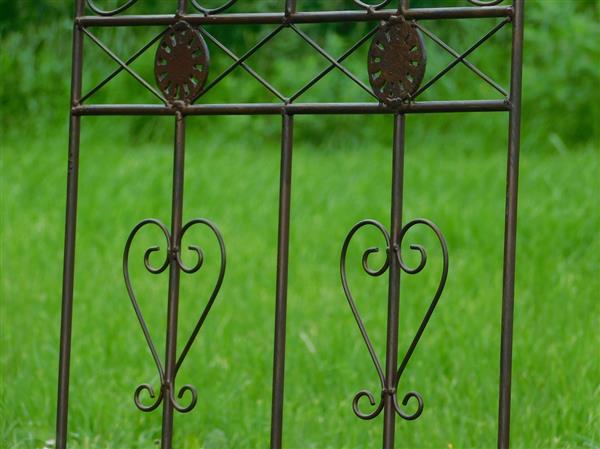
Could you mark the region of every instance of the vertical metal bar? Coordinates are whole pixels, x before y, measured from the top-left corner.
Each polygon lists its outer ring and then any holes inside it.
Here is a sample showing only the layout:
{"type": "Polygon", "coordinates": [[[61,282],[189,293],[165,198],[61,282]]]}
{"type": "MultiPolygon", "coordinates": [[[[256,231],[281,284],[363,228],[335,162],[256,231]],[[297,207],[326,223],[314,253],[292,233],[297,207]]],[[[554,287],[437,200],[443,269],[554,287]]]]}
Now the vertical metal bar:
{"type": "Polygon", "coordinates": [[[288,17],[296,13],[297,8],[296,4],[296,0],[286,0],[285,3],[285,16],[288,17]]]}
{"type": "Polygon", "coordinates": [[[500,372],[498,438],[498,449],[509,449],[512,357],[513,322],[515,279],[515,263],[517,220],[518,175],[519,168],[521,101],[523,33],[524,29],[523,17],[524,11],[523,0],[514,0],[513,5],[514,10],[513,23],[510,101],[508,151],[505,223],[503,280],[500,372]]]}
{"type": "Polygon", "coordinates": [[[404,14],[410,7],[410,0],[400,0],[399,10],[404,14]]]}
{"type": "Polygon", "coordinates": [[[399,262],[395,255],[402,223],[403,190],[404,172],[404,152],[405,118],[404,114],[395,114],[394,119],[391,208],[391,225],[390,230],[391,244],[389,262],[388,317],[386,351],[386,393],[384,397],[384,416],[383,449],[394,449],[395,433],[395,411],[393,401],[392,392],[395,386],[395,379],[397,367],[400,282],[400,269],[399,262]]]}
{"type": "Polygon", "coordinates": [[[187,0],[178,0],[178,3],[177,14],[182,15],[183,15],[186,13],[187,7],[187,0]]]}
{"type": "Polygon", "coordinates": [[[282,133],[280,179],[279,205],[278,244],[276,290],[275,326],[272,399],[271,432],[270,449],[281,449],[282,443],[285,357],[286,322],[287,300],[288,270],[289,236],[290,208],[292,164],[293,130],[293,115],[284,114],[282,120],[282,133]]]}
{"type": "MultiPolygon", "coordinates": [[[[68,160],[66,212],[63,271],[60,341],[60,349],[58,379],[56,435],[56,449],[67,449],[69,382],[70,370],[71,341],[73,296],[76,232],[77,205],[78,195],[79,150],[80,142],[80,116],[70,114],[68,160]]],[[[75,24],[73,32],[71,88],[71,107],[78,105],[82,90],[83,38],[83,34],[79,25],[75,24]]],[[[84,0],[76,0],[75,5],[75,18],[81,17],[84,13],[84,0]]]]}
{"type": "Polygon", "coordinates": [[[180,269],[175,259],[178,248],[182,226],[183,192],[184,184],[185,138],[185,119],[179,110],[176,114],[175,125],[174,157],[173,174],[172,199],[171,236],[171,261],[169,275],[169,284],[167,322],[166,347],[165,379],[164,394],[161,449],[171,449],[173,432],[173,415],[174,409],[171,399],[176,370],[177,346],[177,332],[180,274],[180,269]]]}

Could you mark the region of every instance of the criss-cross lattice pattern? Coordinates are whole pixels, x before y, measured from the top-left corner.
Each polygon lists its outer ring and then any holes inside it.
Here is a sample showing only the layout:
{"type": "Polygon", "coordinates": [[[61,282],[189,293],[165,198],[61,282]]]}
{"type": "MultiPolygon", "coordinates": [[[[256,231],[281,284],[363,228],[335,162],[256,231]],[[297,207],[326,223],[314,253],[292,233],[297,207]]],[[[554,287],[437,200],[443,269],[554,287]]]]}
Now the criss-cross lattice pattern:
{"type": "MultiPolygon", "coordinates": [[[[509,94],[501,85],[466,58],[511,21],[507,18],[498,23],[465,51],[457,51],[419,22],[395,19],[372,29],[337,57],[333,56],[295,23],[280,24],[268,32],[240,56],[203,26],[195,26],[182,21],[162,31],[125,61],[118,56],[85,27],[84,33],[120,66],[81,98],[81,103],[87,100],[122,71],[126,71],[143,86],[166,105],[178,100],[191,104],[199,101],[237,68],[241,68],[265,88],[280,103],[289,104],[297,101],[330,72],[336,70],[375,100],[393,107],[399,103],[415,100],[459,64],[463,65],[505,97],[509,94]],[[280,34],[284,28],[288,28],[329,63],[293,93],[283,93],[248,64],[249,59],[280,34]],[[423,35],[455,58],[446,67],[421,84],[425,75],[425,45],[423,35]],[[131,68],[131,64],[160,41],[156,55],[155,69],[158,90],[131,68]],[[370,85],[342,64],[369,40],[370,44],[366,72],[370,85]],[[208,81],[209,54],[205,39],[234,62],[221,72],[208,81]],[[187,39],[186,45],[177,45],[179,39],[187,39]],[[177,39],[175,27],[180,31],[177,39]]],[[[235,1],[214,10],[198,9],[206,14],[215,14],[229,8],[235,1]]],[[[98,7],[92,2],[95,12],[98,7]]]]}

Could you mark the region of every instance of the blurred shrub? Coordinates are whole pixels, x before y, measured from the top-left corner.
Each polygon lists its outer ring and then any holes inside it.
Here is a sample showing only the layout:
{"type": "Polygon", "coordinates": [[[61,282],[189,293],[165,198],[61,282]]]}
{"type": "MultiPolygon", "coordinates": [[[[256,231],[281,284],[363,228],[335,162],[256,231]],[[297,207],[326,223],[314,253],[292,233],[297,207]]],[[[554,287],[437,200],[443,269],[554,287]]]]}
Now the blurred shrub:
{"type": "MultiPolygon", "coordinates": [[[[597,44],[600,40],[598,24],[600,0],[574,0],[567,2],[556,0],[527,1],[524,76],[524,138],[529,148],[567,148],[597,140],[600,102],[597,64],[600,58],[597,44]]],[[[35,7],[12,1],[0,0],[0,37],[2,48],[0,55],[0,100],[3,110],[0,124],[9,133],[22,133],[24,123],[45,129],[67,121],[70,82],[71,20],[72,2],[38,1],[35,7]]],[[[307,80],[328,64],[319,56],[306,51],[306,44],[286,36],[267,45],[262,56],[250,60],[252,66],[284,92],[295,91],[293,84],[297,79],[307,80]]],[[[259,84],[238,69],[210,94],[210,102],[245,101],[270,101],[259,84]]],[[[310,28],[310,34],[333,55],[340,54],[369,29],[366,24],[351,26],[339,24],[310,28]]],[[[116,53],[126,57],[152,36],[152,30],[135,28],[97,31],[116,53]],[[132,39],[123,39],[124,33],[133,34],[132,39]]],[[[454,21],[435,24],[435,32],[447,39],[461,52],[490,28],[474,26],[472,21],[454,21]]],[[[483,68],[507,84],[508,32],[504,39],[494,38],[485,44],[485,60],[472,58],[483,68]]],[[[268,31],[269,27],[211,28],[211,32],[229,42],[241,42],[239,55],[268,31]]],[[[305,135],[316,143],[326,139],[349,139],[336,131],[336,117],[317,117],[303,121],[308,130],[305,135]]],[[[138,117],[123,121],[124,132],[135,138],[172,138],[150,119],[138,117]]],[[[460,97],[461,93],[473,90],[473,77],[452,76],[451,71],[436,87],[435,95],[460,97]]],[[[332,98],[351,101],[347,84],[326,81],[331,73],[315,86],[313,97],[329,102],[332,98]]],[[[455,139],[464,136],[464,128],[458,129],[443,117],[433,117],[426,124],[420,119],[414,132],[425,137],[433,130],[456,134],[455,139]]],[[[350,116],[343,120],[353,129],[352,139],[388,140],[388,136],[378,132],[378,126],[361,126],[362,116],[350,116]]],[[[124,73],[114,80],[116,88],[121,90],[121,98],[133,102],[147,102],[150,98],[124,73]]],[[[116,67],[111,60],[95,50],[93,63],[85,66],[86,79],[99,81],[116,67]]],[[[265,135],[264,120],[254,118],[246,122],[246,131],[260,133],[263,138],[279,138],[275,129],[265,135]]],[[[134,68],[152,79],[152,50],[136,64],[134,68]]],[[[356,73],[364,75],[364,58],[350,58],[345,64],[356,73]]],[[[482,122],[479,117],[466,117],[460,122],[476,133],[482,122]]],[[[435,64],[435,45],[428,40],[429,62],[435,64]]],[[[226,130],[226,118],[215,118],[215,124],[226,130]]],[[[231,62],[219,56],[214,62],[225,67],[231,62]]],[[[105,92],[99,91],[97,100],[111,101],[105,92]]],[[[505,132],[499,128],[492,137],[505,138],[505,132]]],[[[445,4],[449,2],[431,0],[422,4],[445,4]]],[[[162,0],[152,0],[144,7],[160,4],[162,0]]],[[[490,140],[490,134],[481,132],[482,140],[490,140]]],[[[348,2],[333,0],[340,3],[332,6],[343,7],[348,2]]],[[[372,118],[381,124],[386,118],[372,118]]],[[[412,2],[420,7],[418,0],[412,2]]]]}
{"type": "Polygon", "coordinates": [[[600,95],[599,91],[600,37],[599,16],[600,2],[596,0],[542,1],[531,3],[526,11],[526,31],[523,96],[527,130],[531,138],[541,142],[547,134],[554,145],[556,136],[568,145],[598,140],[598,123],[600,123],[600,95]]]}

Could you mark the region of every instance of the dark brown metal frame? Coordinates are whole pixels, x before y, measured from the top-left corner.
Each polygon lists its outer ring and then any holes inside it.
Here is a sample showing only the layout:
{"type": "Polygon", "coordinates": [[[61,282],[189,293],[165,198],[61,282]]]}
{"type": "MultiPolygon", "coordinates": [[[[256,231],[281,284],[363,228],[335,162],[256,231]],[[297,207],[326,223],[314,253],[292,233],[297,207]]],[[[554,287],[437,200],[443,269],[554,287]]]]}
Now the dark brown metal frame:
{"type": "Polygon", "coordinates": [[[500,363],[498,439],[498,449],[509,449],[509,440],[518,173],[519,161],[524,0],[513,0],[511,6],[501,5],[502,0],[466,0],[475,6],[444,8],[409,8],[409,0],[399,0],[396,9],[384,9],[392,0],[384,0],[375,5],[353,0],[362,10],[307,12],[297,11],[296,0],[285,0],[281,13],[223,14],[237,0],[225,0],[222,6],[211,10],[201,6],[198,0],[178,0],[175,15],[119,15],[138,1],[125,0],[122,6],[112,11],[102,11],[93,0],[75,0],[72,60],[72,84],[68,163],[67,192],[56,439],[57,449],[66,449],[70,360],[81,119],[87,115],[174,115],[175,133],[171,231],[157,219],[146,219],[136,225],[126,244],[123,266],[128,293],[156,364],[161,382],[160,392],[156,395],[151,384],[142,384],[135,390],[135,404],[143,411],[153,410],[163,403],[162,449],[172,448],[174,410],[187,413],[196,405],[197,397],[195,387],[186,384],[175,394],[175,378],[219,291],[225,272],[225,248],[223,239],[215,225],[204,219],[196,219],[183,226],[182,218],[185,144],[185,118],[189,115],[282,115],[282,129],[272,407],[270,448],[282,448],[287,290],[293,131],[294,114],[391,114],[394,118],[391,220],[390,232],[381,224],[372,220],[361,221],[352,228],[343,245],[340,269],[344,291],[381,380],[381,400],[372,413],[363,413],[359,407],[360,398],[367,397],[372,406],[376,405],[375,396],[365,389],[354,397],[353,409],[360,418],[371,419],[384,411],[383,449],[394,448],[395,415],[415,420],[423,411],[423,400],[417,392],[408,392],[402,401],[404,407],[412,397],[416,399],[419,408],[411,414],[404,412],[396,397],[398,382],[441,295],[448,272],[448,253],[445,241],[439,229],[429,220],[415,219],[402,226],[405,115],[415,113],[507,111],[509,116],[500,363]],[[203,90],[208,90],[239,65],[246,70],[279,99],[279,103],[241,104],[198,104],[166,101],[163,95],[132,70],[129,65],[163,36],[165,30],[126,61],[122,60],[92,34],[91,28],[108,26],[173,25],[181,20],[199,27],[209,24],[277,24],[277,28],[239,58],[201,27],[202,34],[233,59],[235,63],[203,90]],[[371,94],[369,88],[340,65],[354,50],[373,35],[375,29],[338,58],[334,58],[294,25],[304,23],[339,22],[373,22],[409,19],[423,33],[455,57],[452,63],[428,82],[411,98],[393,107],[380,103],[296,103],[296,99],[329,72],[337,68],[371,94]],[[363,268],[370,276],[379,276],[389,270],[388,320],[385,371],[376,355],[350,293],[346,273],[346,253],[352,236],[364,226],[375,226],[385,238],[387,257],[382,267],[372,270],[367,259],[377,248],[368,248],[363,255],[363,268]],[[409,246],[420,253],[421,259],[417,267],[406,266],[401,254],[402,241],[409,230],[417,224],[429,227],[440,241],[444,260],[440,283],[429,308],[407,352],[397,368],[400,273],[415,274],[423,269],[427,259],[425,249],[419,245],[409,246]],[[145,252],[144,263],[147,270],[156,274],[169,268],[169,289],[167,319],[167,339],[164,367],[151,339],[131,285],[128,266],[130,245],[137,232],[146,225],[158,226],[166,237],[167,249],[164,262],[157,268],[150,263],[150,255],[159,247],[151,247],[145,252]],[[291,97],[285,97],[246,64],[245,60],[284,27],[291,28],[332,64],[291,97]],[[199,246],[188,246],[197,256],[197,263],[190,268],[181,261],[181,245],[184,234],[192,225],[205,225],[216,237],[220,246],[221,268],[213,292],[181,354],[177,357],[176,348],[180,273],[195,273],[202,265],[204,256],[199,246]],[[455,101],[414,101],[417,96],[461,62],[503,95],[501,100],[455,101]],[[507,92],[465,58],[508,22],[512,25],[512,47],[510,88],[507,92]],[[418,22],[435,19],[488,18],[504,18],[499,24],[463,53],[458,53],[418,22]],[[123,70],[127,71],[162,101],[156,105],[93,105],[84,102],[123,70]],[[82,94],[83,42],[86,35],[119,64],[118,68],[87,94],[82,94]],[[187,391],[192,399],[186,407],[178,403],[187,391]],[[146,406],[140,397],[144,391],[155,401],[146,406]],[[86,16],[86,3],[92,14],[86,16]],[[198,13],[189,13],[192,6],[198,13]]]}

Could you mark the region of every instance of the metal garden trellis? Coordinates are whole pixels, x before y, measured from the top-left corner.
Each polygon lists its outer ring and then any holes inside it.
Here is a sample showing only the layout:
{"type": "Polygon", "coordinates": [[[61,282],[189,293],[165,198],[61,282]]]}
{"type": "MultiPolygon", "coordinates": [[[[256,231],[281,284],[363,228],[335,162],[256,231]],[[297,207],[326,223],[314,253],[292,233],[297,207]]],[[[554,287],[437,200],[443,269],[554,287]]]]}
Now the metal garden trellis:
{"type": "Polygon", "coordinates": [[[390,231],[374,220],[363,220],[354,226],[343,243],[340,266],[343,289],[377,371],[381,386],[380,402],[367,389],[356,393],[352,406],[357,417],[370,420],[383,412],[383,448],[394,448],[396,414],[406,420],[417,419],[423,410],[422,395],[411,391],[398,400],[397,385],[441,295],[448,272],[448,252],[442,232],[430,220],[418,219],[402,224],[405,114],[421,113],[506,111],[509,115],[499,391],[498,449],[508,449],[509,437],[518,170],[519,161],[524,0],[513,0],[511,5],[503,5],[503,0],[467,0],[472,6],[411,8],[408,0],[398,0],[396,9],[386,9],[393,0],[382,0],[376,4],[353,0],[361,9],[337,11],[298,11],[295,0],[283,0],[281,13],[226,13],[238,0],[225,0],[221,7],[210,9],[202,6],[198,0],[174,0],[174,13],[159,15],[121,15],[138,1],[126,0],[114,10],[103,10],[93,0],[75,0],[72,64],[72,84],[68,168],[56,442],[58,449],[67,448],[67,429],[80,135],[80,123],[84,115],[174,115],[175,130],[171,229],[155,218],[145,219],[134,227],[125,245],[123,268],[127,291],[158,370],[161,386],[157,393],[150,384],[140,384],[134,393],[135,405],[144,412],[163,406],[161,448],[172,448],[174,411],[187,412],[195,407],[198,397],[192,384],[175,389],[176,376],[216,298],[225,274],[225,243],[216,225],[202,217],[182,224],[186,115],[282,115],[282,130],[271,433],[270,448],[282,448],[283,404],[292,150],[294,116],[302,114],[391,114],[394,119],[391,216],[390,231]],[[354,302],[346,277],[346,254],[351,238],[364,226],[376,227],[385,239],[386,260],[376,270],[369,265],[369,255],[378,248],[366,249],[362,259],[363,269],[371,276],[389,275],[388,312],[385,366],[378,359],[354,302]],[[433,230],[442,247],[443,267],[438,288],[412,343],[398,365],[399,273],[415,274],[425,268],[427,256],[424,246],[410,245],[421,256],[417,267],[407,265],[401,255],[401,243],[410,229],[421,224],[433,230]],[[162,265],[153,266],[149,256],[160,247],[147,248],[143,265],[154,274],[169,270],[166,352],[164,365],[151,339],[129,278],[129,251],[136,233],[145,226],[157,226],[165,236],[167,251],[162,265]],[[198,256],[194,266],[186,266],[181,258],[182,242],[186,231],[195,225],[207,227],[216,237],[220,250],[220,270],[215,287],[180,355],[176,354],[180,273],[194,273],[201,268],[204,256],[199,246],[188,246],[198,256]],[[247,65],[246,60],[284,28],[290,28],[331,64],[292,96],[285,96],[247,65]],[[416,101],[418,96],[458,64],[463,64],[501,94],[501,100],[416,101]],[[211,104],[195,103],[238,66],[247,71],[278,99],[277,103],[211,104]],[[503,26],[512,25],[512,50],[509,88],[508,92],[466,58],[503,26]],[[326,22],[376,22],[376,27],[336,59],[296,25],[326,22]],[[472,19],[500,17],[501,21],[463,53],[459,53],[422,25],[422,21],[438,19],[472,19]],[[301,103],[296,100],[333,69],[337,69],[376,99],[370,103],[301,103]],[[127,60],[122,60],[91,32],[94,27],[161,25],[166,28],[127,60]],[[89,104],[88,100],[120,72],[125,70],[160,100],[160,104],[89,104]],[[240,57],[208,32],[203,25],[234,25],[238,24],[276,24],[276,28],[240,57]],[[82,95],[83,43],[86,35],[120,66],[86,94],[82,95]],[[454,57],[453,62],[422,85],[426,61],[423,34],[454,57]],[[371,38],[367,67],[370,87],[350,72],[341,62],[371,38]],[[132,62],[158,42],[155,63],[156,89],[129,66],[132,62]],[[207,84],[209,56],[205,38],[234,60],[233,64],[207,84]],[[359,402],[365,396],[374,408],[369,414],[362,411],[359,402]],[[412,399],[416,400],[417,410],[410,414],[402,409],[412,399]],[[149,405],[141,399],[144,393],[153,401],[149,405]],[[186,406],[180,402],[188,392],[190,399],[186,406]]]}

